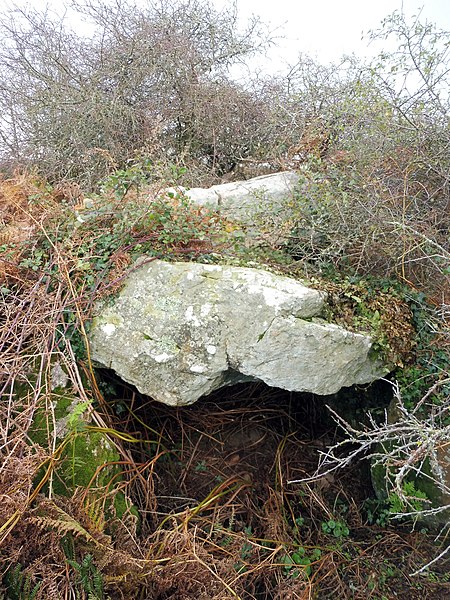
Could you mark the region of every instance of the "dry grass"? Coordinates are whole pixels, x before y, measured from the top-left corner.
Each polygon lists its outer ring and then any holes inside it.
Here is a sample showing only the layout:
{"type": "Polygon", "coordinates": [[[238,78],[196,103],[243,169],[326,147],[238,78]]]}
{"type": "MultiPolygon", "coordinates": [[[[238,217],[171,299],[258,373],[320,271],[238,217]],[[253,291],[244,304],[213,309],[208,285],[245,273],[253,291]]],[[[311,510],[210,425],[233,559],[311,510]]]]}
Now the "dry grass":
{"type": "MultiPolygon", "coordinates": [[[[177,409],[156,405],[116,381],[95,378],[88,354],[80,355],[93,300],[117,289],[130,266],[135,245],[158,241],[161,228],[147,231],[138,217],[130,223],[131,237],[125,231],[114,251],[105,246],[103,258],[91,241],[108,235],[124,207],[104,201],[108,209],[89,224],[77,226],[69,236],[64,224],[74,218],[74,208],[31,179],[24,177],[2,183],[2,226],[20,229],[1,248],[0,380],[2,399],[0,406],[0,567],[3,578],[0,591],[22,599],[86,598],[244,600],[363,598],[445,598],[449,592],[444,563],[435,574],[436,582],[424,580],[417,591],[409,574],[435,552],[431,541],[426,536],[368,526],[361,507],[370,491],[361,472],[356,467],[339,478],[327,478],[314,485],[292,486],[286,482],[312,474],[317,466],[317,450],[334,441],[335,429],[317,425],[324,419],[316,400],[258,386],[232,388],[190,407],[177,409]],[[115,476],[105,487],[74,490],[66,497],[53,493],[64,446],[56,441],[54,417],[54,388],[58,381],[57,363],[65,371],[69,393],[90,404],[90,424],[104,432],[119,453],[120,476],[115,476]],[[46,441],[34,442],[30,430],[39,410],[48,418],[46,441]],[[321,524],[333,519],[347,523],[350,533],[339,538],[324,532],[321,524]],[[131,501],[139,515],[138,519],[131,508],[118,518],[112,500],[122,494],[131,501]],[[106,259],[90,280],[85,266],[100,258],[106,259]],[[92,587],[101,579],[105,590],[92,587]],[[303,564],[295,564],[294,554],[303,559],[303,564]]],[[[186,211],[183,215],[197,230],[217,232],[216,225],[204,213],[186,211]]],[[[170,248],[182,254],[203,252],[206,246],[195,239],[181,245],[175,240],[170,248]]]]}
{"type": "MultiPolygon", "coordinates": [[[[340,478],[329,478],[313,485],[291,486],[286,481],[311,474],[317,463],[317,450],[331,441],[334,430],[316,430],[312,440],[307,415],[312,406],[298,407],[301,400],[308,406],[308,399],[260,386],[238,386],[199,402],[195,406],[174,410],[148,401],[127,388],[116,388],[116,401],[128,403],[135,424],[140,421],[141,450],[135,444],[131,450],[137,464],[145,465],[149,455],[160,457],[151,465],[155,508],[148,513],[142,511],[144,536],[147,542],[146,556],[164,560],[164,568],[146,582],[154,599],[193,598],[335,598],[337,589],[341,598],[377,598],[381,596],[414,597],[415,580],[409,576],[414,567],[434,552],[433,544],[426,537],[367,525],[361,506],[369,490],[361,473],[355,467],[340,478]],[[322,531],[322,524],[332,518],[347,523],[351,535],[337,538],[322,531]],[[286,560],[300,550],[310,558],[309,568],[286,565],[286,560]],[[320,549],[320,555],[314,555],[314,549],[320,549]],[[152,423],[153,432],[145,423],[152,423]]],[[[417,597],[444,598],[448,590],[447,584],[427,582],[420,585],[417,597]]],[[[136,505],[142,503],[142,488],[140,484],[133,491],[136,505]]]]}

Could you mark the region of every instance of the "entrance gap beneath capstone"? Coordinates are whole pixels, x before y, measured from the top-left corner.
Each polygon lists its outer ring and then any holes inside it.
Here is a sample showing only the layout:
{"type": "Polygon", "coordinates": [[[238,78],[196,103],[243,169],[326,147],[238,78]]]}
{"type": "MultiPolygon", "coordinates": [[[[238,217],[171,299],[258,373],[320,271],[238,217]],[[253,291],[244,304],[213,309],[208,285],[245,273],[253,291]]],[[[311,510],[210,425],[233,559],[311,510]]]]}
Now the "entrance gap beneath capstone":
{"type": "Polygon", "coordinates": [[[342,388],[338,393],[325,396],[302,392],[292,392],[253,381],[226,386],[200,399],[192,405],[175,407],[162,404],[141,393],[132,385],[125,382],[110,369],[98,368],[97,373],[99,387],[108,403],[114,410],[117,415],[123,415],[132,407],[133,411],[137,410],[152,421],[152,415],[167,414],[167,418],[179,419],[184,417],[192,419],[197,415],[201,416],[217,410],[225,414],[230,412],[230,420],[235,412],[240,418],[248,412],[251,413],[251,420],[270,423],[273,415],[278,411],[278,420],[282,430],[286,430],[287,422],[293,428],[297,427],[302,434],[313,438],[328,433],[336,428],[336,423],[331,414],[329,407],[348,422],[355,425],[365,421],[368,411],[376,420],[384,418],[384,412],[393,399],[393,389],[391,383],[384,378],[369,384],[342,388]],[[256,416],[259,407],[261,415],[256,416]],[[286,421],[283,426],[283,415],[286,421]]]}
{"type": "MultiPolygon", "coordinates": [[[[256,527],[264,507],[274,493],[280,490],[296,504],[299,485],[287,485],[288,481],[301,479],[313,474],[317,466],[319,453],[338,441],[341,434],[327,407],[328,405],[351,424],[358,425],[365,420],[368,410],[376,418],[383,419],[385,409],[392,399],[392,385],[383,379],[369,385],[346,388],[331,396],[291,392],[259,383],[243,383],[220,389],[189,406],[179,407],[167,406],[139,393],[133,386],[125,383],[111,371],[99,369],[99,386],[115,416],[115,427],[140,439],[142,443],[130,444],[130,450],[136,463],[141,464],[155,460],[153,467],[155,501],[159,514],[177,513],[204,501],[217,486],[245,484],[245,498],[240,497],[239,512],[242,522],[256,527]]],[[[331,505],[336,497],[346,497],[349,493],[354,502],[361,504],[365,498],[373,496],[368,464],[360,463],[326,480],[321,493],[329,494],[331,505]]],[[[268,535],[267,531],[259,531],[261,536],[268,535]]]]}

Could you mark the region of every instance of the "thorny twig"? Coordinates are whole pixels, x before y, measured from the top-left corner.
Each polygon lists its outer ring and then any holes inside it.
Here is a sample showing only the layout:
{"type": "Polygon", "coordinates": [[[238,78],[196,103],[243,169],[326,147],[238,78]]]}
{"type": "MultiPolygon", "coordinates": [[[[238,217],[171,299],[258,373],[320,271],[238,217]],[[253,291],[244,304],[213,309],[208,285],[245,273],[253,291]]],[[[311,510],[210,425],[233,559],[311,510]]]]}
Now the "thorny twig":
{"type": "MultiPolygon", "coordinates": [[[[288,483],[307,483],[317,480],[362,458],[370,460],[373,467],[380,466],[384,469],[386,489],[388,496],[396,495],[403,505],[411,509],[407,512],[393,513],[393,518],[412,517],[416,521],[421,518],[429,518],[450,510],[450,502],[439,506],[416,509],[413,502],[419,500],[424,504],[431,504],[430,500],[411,496],[405,492],[404,484],[411,475],[414,479],[418,476],[431,482],[441,493],[444,498],[450,498],[450,486],[442,465],[442,452],[450,443],[450,425],[444,425],[444,417],[449,417],[450,403],[449,398],[439,406],[429,403],[430,399],[442,385],[450,383],[450,377],[435,383],[420,400],[412,410],[407,409],[402,399],[399,386],[396,382],[392,383],[395,403],[395,417],[385,412],[384,422],[379,425],[369,413],[369,426],[354,427],[328,406],[335,421],[344,432],[345,438],[319,454],[319,463],[315,473],[311,477],[289,481],[288,483]],[[419,409],[428,409],[426,418],[419,418],[419,409]]],[[[446,555],[450,550],[450,545],[435,558],[412,575],[417,575],[446,555]]],[[[438,537],[449,526],[444,526],[438,537]]]]}

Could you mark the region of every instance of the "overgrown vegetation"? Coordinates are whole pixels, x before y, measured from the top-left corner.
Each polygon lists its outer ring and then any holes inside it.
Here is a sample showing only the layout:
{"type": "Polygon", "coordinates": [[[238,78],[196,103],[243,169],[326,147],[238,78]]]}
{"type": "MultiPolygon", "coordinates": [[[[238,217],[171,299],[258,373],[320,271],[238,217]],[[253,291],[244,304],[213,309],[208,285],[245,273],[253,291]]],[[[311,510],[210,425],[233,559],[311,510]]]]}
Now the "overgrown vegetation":
{"type": "MultiPolygon", "coordinates": [[[[397,39],[399,49],[367,66],[349,58],[338,65],[322,66],[303,56],[287,75],[238,84],[229,77],[229,67],[263,49],[268,39],[257,20],[239,32],[235,8],[218,13],[207,2],[179,0],[134,6],[128,2],[72,1],[69,6],[94,25],[92,36],[82,36],[49,11],[16,9],[1,16],[0,231],[0,498],[0,596],[9,599],[205,598],[277,599],[300,598],[447,598],[449,545],[433,543],[433,538],[405,528],[417,518],[448,512],[449,383],[450,256],[448,34],[394,12],[371,37],[397,39]],[[88,345],[89,319],[96,300],[114,295],[140,255],[150,261],[156,258],[259,264],[309,281],[327,292],[332,320],[374,335],[377,349],[395,368],[392,379],[396,398],[387,417],[376,412],[356,422],[334,412],[337,424],[315,425],[319,403],[256,387],[234,389],[227,401],[214,397],[191,408],[176,410],[158,406],[92,367],[88,345]],[[292,205],[271,224],[273,234],[256,246],[247,243],[245,227],[207,209],[192,205],[176,185],[203,185],[288,168],[301,176],[292,205]],[[385,496],[375,499],[366,475],[369,457],[380,467],[385,496]],[[100,466],[87,461],[91,438],[105,451],[100,466]],[[440,505],[432,498],[429,483],[442,494],[440,505]]],[[[365,391],[352,391],[362,404],[365,391]]]]}

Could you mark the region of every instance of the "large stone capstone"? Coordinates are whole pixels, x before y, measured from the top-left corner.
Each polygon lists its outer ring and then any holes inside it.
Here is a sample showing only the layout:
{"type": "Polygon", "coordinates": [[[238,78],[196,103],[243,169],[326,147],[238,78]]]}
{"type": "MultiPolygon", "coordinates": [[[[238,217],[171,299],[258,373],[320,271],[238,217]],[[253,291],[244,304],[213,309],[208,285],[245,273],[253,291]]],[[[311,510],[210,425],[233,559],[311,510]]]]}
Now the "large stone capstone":
{"type": "Polygon", "coordinates": [[[259,269],[192,263],[173,263],[143,258],[141,264],[129,275],[126,285],[112,305],[97,305],[90,336],[92,358],[100,365],[112,369],[124,380],[136,386],[139,391],[161,402],[172,405],[187,405],[223,386],[245,381],[261,381],[272,387],[324,395],[336,393],[341,387],[371,382],[387,372],[382,364],[371,356],[371,339],[320,319],[325,300],[323,293],[306,287],[296,280],[259,269]]]}
{"type": "Polygon", "coordinates": [[[171,193],[182,192],[193,204],[209,207],[226,217],[235,219],[245,224],[255,226],[255,219],[267,220],[268,210],[272,215],[282,208],[286,208],[292,200],[299,177],[295,172],[286,171],[257,177],[244,181],[238,181],[215,185],[209,188],[195,188],[187,189],[182,187],[174,188],[164,191],[171,193]]]}

